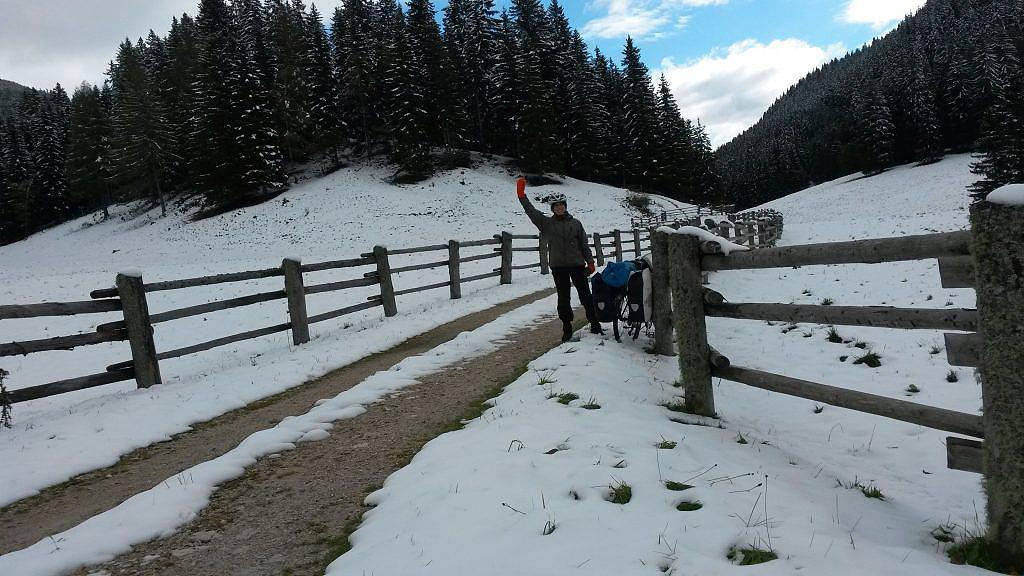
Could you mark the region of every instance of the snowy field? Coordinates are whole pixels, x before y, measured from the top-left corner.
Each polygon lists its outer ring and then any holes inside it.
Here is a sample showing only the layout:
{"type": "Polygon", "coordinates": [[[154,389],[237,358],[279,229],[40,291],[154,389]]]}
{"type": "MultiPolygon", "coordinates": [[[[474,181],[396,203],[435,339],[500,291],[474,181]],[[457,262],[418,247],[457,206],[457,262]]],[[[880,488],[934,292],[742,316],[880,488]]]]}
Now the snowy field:
{"type": "MultiPolygon", "coordinates": [[[[307,263],[357,257],[379,243],[394,248],[484,239],[503,230],[524,234],[536,233],[515,197],[513,175],[493,162],[476,169],[445,172],[422,184],[397,187],[385,183],[389,168],[357,164],[321,179],[306,180],[269,203],[197,222],[178,212],[159,219],[157,212],[95,224],[90,217],[76,220],[0,249],[0,304],[87,300],[90,290],[111,287],[117,271],[140,270],[147,282],[279,266],[283,257],[300,257],[307,263]]],[[[0,507],[83,472],[114,463],[121,455],[187,430],[189,426],[301,383],[456,318],[552,285],[535,270],[514,271],[512,286],[499,286],[497,277],[463,285],[463,300],[451,301],[445,288],[398,297],[399,316],[385,321],[380,307],[311,325],[311,343],[294,348],[289,331],[161,362],[163,385],[140,391],[129,381],[18,404],[14,408],[14,429],[0,431],[0,460],[11,464],[0,468],[0,507]]],[[[105,366],[131,358],[127,342],[120,342],[0,359],[0,367],[10,372],[6,387],[14,389],[105,371],[105,366]]],[[[288,321],[285,299],[159,324],[154,331],[158,352],[288,321]]],[[[570,179],[558,189],[568,195],[570,210],[593,232],[629,227],[629,215],[622,205],[625,190],[570,179]]],[[[118,320],[118,313],[0,321],[0,341],[30,340],[94,331],[97,324],[118,320]]],[[[281,288],[284,280],[274,278],[149,294],[150,313],[281,288]]],[[[308,296],[308,311],[311,315],[366,301],[376,286],[308,296]]],[[[447,267],[395,275],[397,290],[447,280],[447,267]]],[[[359,277],[373,268],[365,267],[305,274],[306,286],[359,277]]],[[[447,251],[392,257],[391,267],[447,259],[447,251]]],[[[463,264],[462,276],[490,272],[499,260],[489,259],[463,264]]],[[[514,253],[514,265],[537,262],[536,253],[514,253]]],[[[494,246],[463,249],[462,256],[489,253],[494,246]]]]}
{"type": "MultiPolygon", "coordinates": [[[[435,439],[367,501],[376,505],[352,539],[354,548],[329,566],[329,575],[458,574],[516,575],[521,574],[854,574],[895,575],[982,574],[982,569],[951,565],[930,532],[940,527],[976,529],[984,523],[980,475],[947,469],[943,432],[716,380],[716,402],[721,421],[704,420],[705,427],[672,421],[694,419],[663,407],[678,397],[676,361],[643,353],[644,341],[619,343],[585,334],[581,342],[562,345],[531,364],[529,371],[493,400],[494,407],[464,429],[435,439]],[[774,550],[780,559],[753,568],[736,566],[727,557],[730,548],[751,546],[774,550]],[[609,502],[613,486],[629,485],[632,498],[625,504],[609,502]],[[689,484],[689,490],[669,491],[665,481],[689,484]],[[699,510],[677,510],[683,503],[701,503],[699,510]]],[[[980,410],[980,389],[970,370],[948,366],[940,332],[838,327],[847,344],[826,342],[826,326],[788,326],[709,318],[709,340],[735,363],[838,386],[969,412],[980,410]],[[882,357],[880,368],[852,364],[870,349],[882,357]],[[957,382],[945,381],[952,367],[958,374],[957,382]]],[[[769,203],[786,215],[782,245],[966,229],[970,158],[955,155],[933,166],[898,168],[869,179],[845,178],[769,203]]],[[[875,265],[825,266],[712,274],[711,286],[732,301],[818,303],[827,297],[837,304],[930,307],[973,307],[974,291],[941,289],[935,260],[875,265]]]]}

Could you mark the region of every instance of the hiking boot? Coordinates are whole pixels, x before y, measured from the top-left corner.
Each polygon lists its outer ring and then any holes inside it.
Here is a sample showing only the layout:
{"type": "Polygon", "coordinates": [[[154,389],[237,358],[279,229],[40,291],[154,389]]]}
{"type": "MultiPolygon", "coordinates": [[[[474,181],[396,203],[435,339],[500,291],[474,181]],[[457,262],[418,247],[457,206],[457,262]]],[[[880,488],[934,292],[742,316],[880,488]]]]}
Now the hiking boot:
{"type": "Polygon", "coordinates": [[[591,322],[590,327],[590,332],[593,334],[605,334],[600,324],[600,323],[596,322],[591,322]]]}
{"type": "Polygon", "coordinates": [[[571,322],[563,321],[562,342],[568,342],[571,338],[573,334],[573,328],[571,322]]]}

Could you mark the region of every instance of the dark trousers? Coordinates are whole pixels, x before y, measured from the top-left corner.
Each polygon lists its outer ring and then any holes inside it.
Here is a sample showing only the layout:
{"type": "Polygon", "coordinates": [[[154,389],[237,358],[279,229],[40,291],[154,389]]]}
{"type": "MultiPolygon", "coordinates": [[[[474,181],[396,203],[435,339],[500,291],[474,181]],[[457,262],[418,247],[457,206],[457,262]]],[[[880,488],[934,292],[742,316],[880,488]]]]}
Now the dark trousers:
{"type": "Polygon", "coordinates": [[[551,272],[555,283],[557,294],[557,310],[559,318],[564,322],[571,322],[574,317],[573,311],[570,301],[570,286],[574,284],[588,321],[593,322],[597,319],[594,310],[593,299],[589,288],[587,268],[583,266],[572,266],[568,267],[552,267],[551,272]]]}

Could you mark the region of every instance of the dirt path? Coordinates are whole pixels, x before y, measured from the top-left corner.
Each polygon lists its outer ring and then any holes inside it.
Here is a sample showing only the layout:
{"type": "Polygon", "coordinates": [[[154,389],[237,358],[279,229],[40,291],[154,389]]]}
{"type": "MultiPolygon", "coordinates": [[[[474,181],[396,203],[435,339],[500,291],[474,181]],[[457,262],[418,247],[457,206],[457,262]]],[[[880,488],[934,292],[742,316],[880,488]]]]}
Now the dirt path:
{"type": "MultiPolygon", "coordinates": [[[[468,315],[412,338],[386,351],[364,358],[313,381],[195,426],[193,430],[176,436],[168,441],[137,450],[122,457],[118,464],[78,476],[67,482],[47,489],[38,495],[12,504],[0,510],[0,554],[23,548],[49,535],[58,533],[114,506],[180,471],[223,454],[254,432],[274,426],[286,416],[304,413],[319,399],[332,397],[379,371],[387,369],[407,357],[421,353],[453,338],[463,331],[472,330],[511,310],[553,293],[553,288],[530,294],[479,312],[468,315]]],[[[348,421],[332,434],[332,438],[340,437],[337,431],[352,422],[348,421]]]]}
{"type": "Polygon", "coordinates": [[[244,575],[249,576],[320,575],[329,561],[347,549],[347,532],[367,509],[362,505],[366,494],[381,485],[387,476],[404,465],[430,438],[459,426],[463,418],[475,416],[474,410],[525,370],[525,365],[559,343],[559,323],[555,319],[521,331],[492,353],[466,360],[420,379],[418,384],[373,405],[361,416],[336,422],[327,440],[299,445],[296,449],[257,462],[240,478],[219,488],[198,518],[169,538],[148,542],[106,564],[78,571],[76,575],[99,574],[106,576],[205,576],[244,575]]]}

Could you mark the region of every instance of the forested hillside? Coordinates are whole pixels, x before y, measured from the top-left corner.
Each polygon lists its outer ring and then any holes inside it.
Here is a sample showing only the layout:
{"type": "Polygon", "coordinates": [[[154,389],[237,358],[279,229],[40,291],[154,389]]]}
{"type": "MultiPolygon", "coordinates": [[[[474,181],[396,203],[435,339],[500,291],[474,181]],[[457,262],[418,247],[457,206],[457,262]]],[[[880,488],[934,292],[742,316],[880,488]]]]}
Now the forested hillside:
{"type": "Polygon", "coordinates": [[[29,89],[12,81],[0,79],[0,122],[13,110],[15,103],[19,101],[23,92],[29,89]]]}
{"type": "Polygon", "coordinates": [[[145,198],[164,206],[170,194],[193,193],[210,212],[259,201],[286,187],[288,167],[312,160],[320,160],[326,173],[347,159],[383,155],[396,165],[395,182],[416,181],[440,168],[466,164],[469,150],[514,157],[526,173],[558,172],[590,180],[660,192],[682,200],[705,200],[718,189],[710,143],[702,127],[683,118],[664,78],[655,86],[635,44],[628,39],[621,57],[592,52],[570,24],[557,0],[513,0],[508,11],[496,12],[493,0],[450,0],[439,24],[431,0],[348,0],[328,18],[300,0],[200,0],[196,16],[175,17],[167,35],[125,41],[116,50],[104,86],[80,85],[70,98],[59,85],[51,91],[32,91],[18,102],[16,113],[0,127],[0,243],[16,240],[49,225],[124,200],[145,198]]]}
{"type": "Polygon", "coordinates": [[[1024,49],[1024,3],[1020,0],[930,0],[918,13],[905,19],[897,29],[867,46],[814,71],[780,97],[758,123],[715,152],[727,197],[743,206],[754,206],[808,186],[861,170],[870,175],[897,164],[935,161],[946,151],[977,151],[980,155],[974,169],[980,178],[970,191],[980,194],[1010,181],[1024,181],[1024,74],[1020,65],[1024,49]]]}

